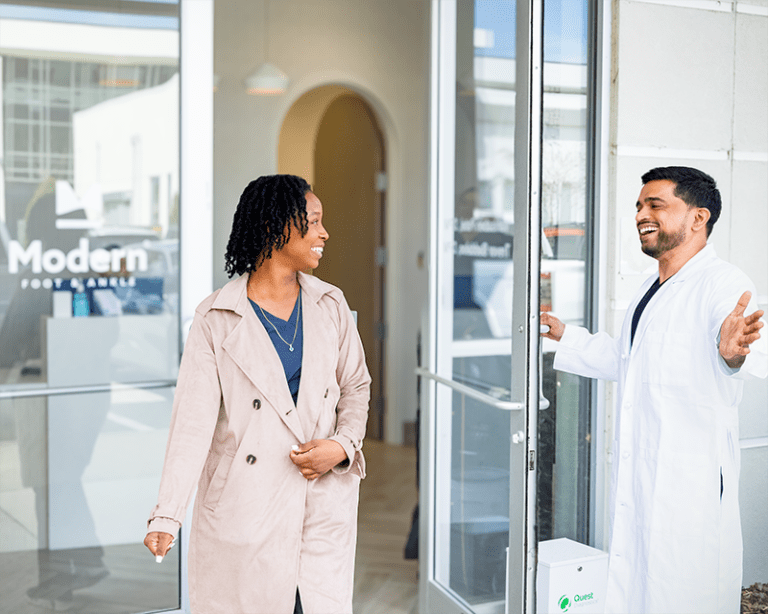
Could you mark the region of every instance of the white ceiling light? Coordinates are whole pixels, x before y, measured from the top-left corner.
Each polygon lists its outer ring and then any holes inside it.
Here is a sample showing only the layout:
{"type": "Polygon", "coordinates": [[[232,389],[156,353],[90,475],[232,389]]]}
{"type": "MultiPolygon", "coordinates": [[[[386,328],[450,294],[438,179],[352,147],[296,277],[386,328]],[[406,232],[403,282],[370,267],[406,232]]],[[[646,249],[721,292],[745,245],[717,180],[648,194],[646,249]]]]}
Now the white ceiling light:
{"type": "Polygon", "coordinates": [[[244,82],[247,93],[251,95],[279,95],[286,91],[289,81],[288,76],[282,71],[268,61],[269,57],[268,40],[269,42],[269,0],[265,0],[264,21],[264,31],[263,35],[265,44],[264,61],[244,82]]]}
{"type": "Polygon", "coordinates": [[[245,84],[247,93],[253,95],[276,95],[284,93],[286,91],[289,80],[286,74],[278,68],[266,61],[252,74],[245,80],[245,84]]]}

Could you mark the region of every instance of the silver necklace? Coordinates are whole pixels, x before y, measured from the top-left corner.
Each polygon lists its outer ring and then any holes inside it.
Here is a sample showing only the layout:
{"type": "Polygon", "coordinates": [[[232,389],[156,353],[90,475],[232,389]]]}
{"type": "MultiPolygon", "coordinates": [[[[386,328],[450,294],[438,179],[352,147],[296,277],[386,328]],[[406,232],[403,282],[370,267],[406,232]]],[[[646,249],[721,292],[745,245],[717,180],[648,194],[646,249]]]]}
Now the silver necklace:
{"type": "Polygon", "coordinates": [[[295,329],[293,338],[290,343],[285,340],[280,333],[275,324],[271,322],[264,311],[261,306],[257,304],[263,316],[266,320],[273,328],[278,336],[289,348],[290,352],[294,351],[293,345],[296,339],[298,329],[298,325],[301,314],[301,301],[299,295],[298,302],[299,300],[298,310],[295,329]]]}

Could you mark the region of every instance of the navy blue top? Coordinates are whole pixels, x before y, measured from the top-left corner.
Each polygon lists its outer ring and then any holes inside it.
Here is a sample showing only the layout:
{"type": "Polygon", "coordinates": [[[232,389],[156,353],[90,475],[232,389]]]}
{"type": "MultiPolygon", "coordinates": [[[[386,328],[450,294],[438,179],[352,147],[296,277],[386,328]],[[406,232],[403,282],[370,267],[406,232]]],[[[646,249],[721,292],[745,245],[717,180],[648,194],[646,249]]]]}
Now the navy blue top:
{"type": "Polygon", "coordinates": [[[631,330],[630,347],[632,346],[636,330],[642,314],[647,305],[656,293],[665,282],[659,283],[659,279],[657,278],[639,302],[633,315],[631,330]]]}
{"type": "Polygon", "coordinates": [[[300,292],[292,313],[287,321],[281,319],[268,312],[263,312],[257,303],[249,299],[253,308],[269,335],[283,366],[288,385],[295,404],[297,403],[301,374],[303,338],[302,319],[300,311],[301,299],[300,292]],[[292,339],[293,352],[286,342],[291,343],[292,339]],[[276,329],[282,337],[278,336],[276,329]]]}

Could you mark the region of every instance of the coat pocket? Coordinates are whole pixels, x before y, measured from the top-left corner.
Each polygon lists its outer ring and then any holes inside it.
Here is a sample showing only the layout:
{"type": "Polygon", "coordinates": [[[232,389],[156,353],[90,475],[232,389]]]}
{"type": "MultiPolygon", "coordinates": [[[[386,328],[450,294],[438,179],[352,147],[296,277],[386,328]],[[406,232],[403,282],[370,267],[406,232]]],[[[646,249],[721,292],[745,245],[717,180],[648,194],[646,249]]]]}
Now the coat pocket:
{"type": "Polygon", "coordinates": [[[209,484],[203,501],[203,505],[212,511],[216,508],[226,484],[227,480],[236,452],[237,451],[226,451],[221,457],[209,484]]]}

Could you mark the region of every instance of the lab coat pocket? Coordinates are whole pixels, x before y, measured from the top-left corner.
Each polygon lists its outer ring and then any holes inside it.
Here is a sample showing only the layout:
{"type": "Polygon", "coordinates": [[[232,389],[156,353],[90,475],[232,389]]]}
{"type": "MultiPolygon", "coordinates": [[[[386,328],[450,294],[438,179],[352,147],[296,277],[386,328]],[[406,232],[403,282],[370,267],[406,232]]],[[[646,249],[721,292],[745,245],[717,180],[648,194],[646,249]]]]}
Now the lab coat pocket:
{"type": "Polygon", "coordinates": [[[203,503],[205,507],[212,511],[214,511],[220,499],[226,484],[236,451],[234,450],[227,450],[221,457],[207,489],[203,503]]]}

